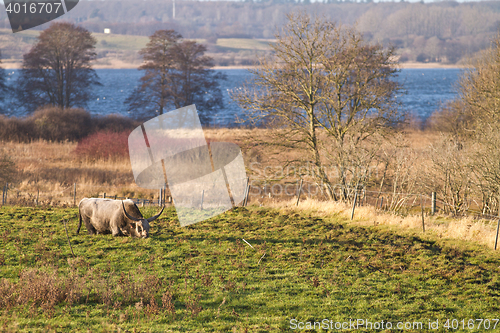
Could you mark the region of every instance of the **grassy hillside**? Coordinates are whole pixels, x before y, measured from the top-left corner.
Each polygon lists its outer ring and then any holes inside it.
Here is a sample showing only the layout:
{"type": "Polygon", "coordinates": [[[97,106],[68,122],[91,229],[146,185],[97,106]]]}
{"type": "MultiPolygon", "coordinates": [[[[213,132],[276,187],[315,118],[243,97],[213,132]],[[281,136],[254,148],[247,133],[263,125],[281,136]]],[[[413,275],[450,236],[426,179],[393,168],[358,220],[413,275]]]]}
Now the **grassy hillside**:
{"type": "MultiPolygon", "coordinates": [[[[319,14],[330,20],[350,25],[355,24],[367,41],[396,46],[401,63],[433,63],[462,66],[467,58],[489,47],[497,32],[500,18],[500,6],[498,1],[467,1],[463,4],[452,1],[417,2],[413,1],[382,2],[366,1],[344,1],[336,0],[312,3],[280,1],[267,2],[183,1],[177,3],[175,19],[173,15],[172,1],[121,1],[80,1],[77,7],[59,20],[74,22],[95,33],[101,33],[106,29],[122,36],[147,36],[160,29],[174,29],[187,38],[198,38],[214,41],[218,38],[231,40],[231,45],[220,43],[211,43],[217,65],[250,65],[256,54],[241,53],[245,49],[250,51],[259,50],[259,44],[255,47],[240,47],[237,39],[247,39],[249,44],[258,44],[253,38],[272,39],[286,22],[288,13],[302,11],[315,15],[319,14]],[[226,53],[224,57],[219,56],[221,52],[226,53]]],[[[20,45],[10,44],[7,48],[3,39],[0,46],[9,60],[13,55],[19,59],[20,45]]],[[[127,52],[112,55],[123,62],[136,65],[137,58],[127,52]]],[[[8,28],[9,24],[5,10],[0,12],[0,28],[8,28]]],[[[127,50],[137,37],[131,37],[119,46],[127,50]]],[[[102,45],[102,49],[112,52],[115,46],[102,45]]],[[[113,66],[110,61],[99,64],[113,66]]],[[[44,29],[50,25],[46,24],[36,29],[44,29]]],[[[113,64],[117,66],[124,63],[113,64]]]]}
{"type": "Polygon", "coordinates": [[[216,43],[217,47],[234,49],[239,51],[240,50],[255,50],[266,51],[270,50],[269,41],[244,38],[219,38],[216,43]]]}
{"type": "MultiPolygon", "coordinates": [[[[91,33],[96,39],[96,52],[99,60],[96,63],[96,67],[139,67],[141,60],[138,51],[146,46],[150,38],[145,36],[113,34],[95,33],[91,33]]],[[[209,51],[209,55],[215,59],[215,63],[229,65],[239,64],[243,60],[249,63],[251,59],[255,59],[255,55],[269,50],[268,41],[245,38],[222,38],[209,45],[205,39],[192,39],[200,43],[208,45],[209,51]]],[[[40,31],[36,30],[29,30],[14,34],[10,29],[0,29],[0,49],[2,52],[2,67],[7,68],[18,68],[22,61],[23,54],[27,53],[33,44],[35,43],[40,31]]]]}
{"type": "MultiPolygon", "coordinates": [[[[170,330],[174,332],[264,332],[289,330],[291,318],[302,322],[326,319],[343,322],[359,318],[375,322],[421,321],[425,328],[429,320],[439,320],[439,332],[444,332],[445,319],[498,319],[500,288],[499,270],[500,260],[498,254],[480,247],[472,247],[410,235],[398,235],[388,229],[349,224],[339,215],[331,214],[325,218],[306,212],[288,212],[259,207],[239,208],[207,221],[185,228],[180,228],[173,209],[166,211],[160,220],[154,222],[150,239],[114,238],[110,235],[101,236],[75,235],[77,210],[73,208],[35,208],[1,207],[0,212],[0,262],[1,266],[0,297],[0,325],[3,331],[119,331],[154,332],[170,330]],[[75,253],[73,257],[65,235],[62,219],[67,219],[71,242],[75,253]]],[[[149,209],[144,215],[152,214],[154,209],[149,209]]]]}
{"type": "MultiPolygon", "coordinates": [[[[115,34],[147,36],[160,29],[174,29],[187,38],[258,38],[273,39],[276,32],[287,22],[286,15],[291,12],[304,11],[313,15],[320,15],[333,21],[351,25],[357,23],[357,27],[370,42],[382,42],[385,46],[394,45],[398,50],[402,62],[436,62],[442,64],[459,64],[470,55],[490,46],[490,42],[497,34],[500,15],[500,6],[498,1],[468,1],[464,2],[446,1],[421,2],[415,1],[387,1],[383,2],[369,1],[343,1],[337,0],[307,3],[283,1],[279,0],[271,2],[181,1],[176,4],[176,14],[173,18],[172,1],[158,0],[140,1],[124,0],[120,1],[80,1],[77,7],[60,19],[75,22],[93,32],[102,33],[106,27],[115,34]]],[[[0,11],[0,27],[7,28],[9,25],[5,11],[0,11]]],[[[47,24],[36,29],[45,29],[47,24]]]]}

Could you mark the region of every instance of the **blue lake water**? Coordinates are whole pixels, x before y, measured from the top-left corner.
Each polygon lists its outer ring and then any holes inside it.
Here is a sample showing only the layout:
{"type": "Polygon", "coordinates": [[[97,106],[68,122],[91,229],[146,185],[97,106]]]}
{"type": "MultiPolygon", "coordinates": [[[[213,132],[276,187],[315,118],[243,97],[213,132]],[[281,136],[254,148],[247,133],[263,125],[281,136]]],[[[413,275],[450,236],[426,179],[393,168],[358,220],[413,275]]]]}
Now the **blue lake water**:
{"type": "MultiPolygon", "coordinates": [[[[400,72],[397,80],[402,83],[406,93],[401,96],[404,112],[413,114],[422,119],[426,119],[445,102],[454,98],[456,94],[454,87],[460,73],[460,69],[404,69],[400,72]]],[[[124,102],[139,81],[143,73],[135,69],[98,69],[96,71],[103,86],[94,88],[95,97],[88,104],[87,109],[93,114],[99,114],[103,115],[116,113],[133,117],[133,113],[129,113],[124,102]]],[[[243,82],[252,76],[247,70],[229,69],[230,70],[219,70],[227,75],[227,80],[221,82],[224,99],[224,107],[213,118],[213,123],[217,125],[233,125],[237,115],[242,116],[242,110],[229,98],[229,91],[240,87],[243,82]]],[[[17,70],[8,70],[10,82],[17,77],[17,70]]],[[[15,110],[7,107],[6,114],[20,116],[15,110]]]]}

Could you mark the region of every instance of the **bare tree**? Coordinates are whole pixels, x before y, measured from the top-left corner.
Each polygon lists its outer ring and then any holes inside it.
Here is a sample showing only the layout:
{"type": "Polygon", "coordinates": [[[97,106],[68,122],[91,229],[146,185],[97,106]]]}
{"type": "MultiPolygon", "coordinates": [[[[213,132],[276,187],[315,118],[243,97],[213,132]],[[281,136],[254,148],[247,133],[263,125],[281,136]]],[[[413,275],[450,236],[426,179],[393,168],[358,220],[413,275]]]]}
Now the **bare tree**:
{"type": "Polygon", "coordinates": [[[85,106],[91,95],[92,86],[100,84],[97,76],[91,65],[91,61],[95,59],[96,53],[94,52],[96,41],[87,30],[69,23],[53,23],[49,28],[40,33],[37,42],[28,53],[24,55],[23,65],[16,89],[19,102],[30,111],[34,111],[38,107],[50,104],[63,108],[69,108],[75,106],[85,106]]]}
{"type": "Polygon", "coordinates": [[[479,57],[470,61],[470,65],[463,73],[459,81],[459,96],[457,102],[464,107],[463,113],[470,119],[464,129],[472,134],[471,139],[466,143],[469,147],[473,145],[472,166],[474,173],[477,177],[476,181],[481,190],[483,198],[483,212],[487,210],[492,197],[498,198],[500,194],[500,154],[498,149],[500,142],[500,36],[497,36],[490,49],[483,51],[479,57]]]}
{"type": "MultiPolygon", "coordinates": [[[[233,97],[247,112],[250,119],[271,121],[278,139],[273,143],[284,149],[301,149],[305,151],[301,161],[314,164],[316,181],[322,184],[330,198],[334,198],[331,179],[327,172],[325,163],[331,163],[339,172],[340,185],[345,188],[348,184],[348,172],[353,154],[360,152],[360,147],[398,121],[395,95],[400,88],[393,79],[396,73],[393,49],[385,49],[380,45],[367,45],[355,28],[339,25],[320,18],[311,19],[306,13],[288,15],[289,21],[280,33],[276,35],[277,42],[271,45],[274,52],[274,58],[262,59],[259,68],[251,71],[254,75],[253,81],[244,88],[233,93],[233,97]]],[[[348,193],[344,189],[341,196],[345,199],[348,193]]],[[[370,158],[364,158],[366,163],[370,163],[370,158]]],[[[375,156],[368,151],[366,156],[375,156]]]]}
{"type": "Polygon", "coordinates": [[[146,47],[140,51],[145,62],[139,69],[145,71],[139,85],[126,100],[130,110],[142,110],[142,112],[163,114],[166,108],[178,108],[196,103],[202,123],[207,123],[211,113],[218,108],[222,107],[222,95],[218,81],[225,77],[209,69],[212,65],[212,59],[204,55],[206,47],[192,41],[180,41],[181,35],[172,30],[158,30],[152,35],[146,47]]]}
{"type": "Polygon", "coordinates": [[[432,170],[428,176],[430,189],[437,192],[439,196],[443,198],[445,212],[451,212],[455,215],[459,215],[469,209],[469,200],[471,196],[475,179],[473,170],[474,170],[470,155],[471,146],[468,141],[465,147],[462,142],[451,135],[442,135],[437,143],[430,147],[430,158],[432,162],[432,170]]]}
{"type": "Polygon", "coordinates": [[[415,201],[415,195],[420,189],[420,181],[422,177],[423,166],[421,162],[421,154],[411,146],[410,142],[403,132],[398,132],[393,138],[393,140],[383,142],[379,153],[376,160],[381,163],[378,168],[381,174],[377,186],[378,188],[377,201],[384,202],[388,209],[398,213],[408,213],[408,204],[411,200],[415,201]]]}

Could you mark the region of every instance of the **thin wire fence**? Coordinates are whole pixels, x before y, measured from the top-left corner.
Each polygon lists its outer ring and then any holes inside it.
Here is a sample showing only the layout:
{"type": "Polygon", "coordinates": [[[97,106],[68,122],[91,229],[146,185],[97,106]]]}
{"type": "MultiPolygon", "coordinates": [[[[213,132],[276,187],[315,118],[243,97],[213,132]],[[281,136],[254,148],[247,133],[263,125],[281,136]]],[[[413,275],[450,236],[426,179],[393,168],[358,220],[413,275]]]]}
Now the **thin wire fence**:
{"type": "MultiPolygon", "coordinates": [[[[75,183],[56,190],[43,190],[29,191],[17,188],[14,184],[5,184],[2,189],[1,205],[15,205],[28,206],[47,205],[68,207],[77,205],[80,200],[85,197],[95,197],[117,199],[131,199],[139,205],[160,205],[172,203],[172,198],[167,189],[153,190],[144,189],[133,185],[128,186],[96,185],[75,183]]],[[[357,188],[339,186],[331,189],[337,200],[352,203],[357,192],[357,206],[372,206],[381,210],[407,214],[423,208],[426,214],[447,213],[458,215],[468,215],[488,219],[496,219],[500,216],[485,211],[479,203],[483,200],[476,198],[468,198],[467,203],[459,206],[439,198],[435,194],[419,193],[411,193],[369,190],[361,187],[357,188]]],[[[300,201],[306,198],[313,198],[319,200],[329,200],[325,187],[316,183],[303,180],[291,182],[276,182],[270,183],[254,182],[250,180],[248,184],[247,204],[263,205],[270,201],[288,201],[296,198],[300,201]]]]}
{"type": "Polygon", "coordinates": [[[165,189],[155,190],[150,190],[132,186],[95,185],[74,183],[59,190],[53,191],[45,191],[42,189],[34,191],[27,191],[16,187],[11,184],[7,184],[3,187],[0,205],[38,206],[55,206],[68,207],[77,206],[81,199],[93,197],[116,199],[120,200],[129,199],[133,200],[137,204],[143,206],[160,205],[158,206],[172,204],[172,198],[165,189]]]}
{"type": "MultiPolygon", "coordinates": [[[[440,199],[435,192],[430,194],[420,193],[411,193],[367,190],[361,187],[338,186],[329,190],[336,199],[352,204],[352,216],[354,216],[355,208],[361,206],[372,206],[379,210],[402,214],[422,214],[422,228],[425,233],[424,215],[433,215],[437,213],[444,213],[456,215],[465,215],[480,219],[498,220],[495,250],[497,246],[498,235],[500,228],[500,216],[488,213],[479,203],[483,200],[476,198],[468,198],[466,202],[459,205],[450,204],[446,198],[440,199]]],[[[1,205],[46,206],[76,207],[83,197],[95,197],[117,199],[132,199],[138,206],[153,206],[172,205],[174,200],[166,188],[158,190],[149,190],[133,186],[119,186],[80,184],[75,183],[56,191],[45,191],[39,190],[35,192],[25,191],[17,188],[11,184],[7,184],[3,187],[1,205]]],[[[244,199],[235,205],[265,205],[270,202],[296,200],[297,205],[306,198],[313,198],[317,200],[329,200],[325,186],[312,182],[301,180],[294,182],[270,183],[247,180],[244,199]]],[[[500,207],[500,197],[498,203],[500,207]]]]}

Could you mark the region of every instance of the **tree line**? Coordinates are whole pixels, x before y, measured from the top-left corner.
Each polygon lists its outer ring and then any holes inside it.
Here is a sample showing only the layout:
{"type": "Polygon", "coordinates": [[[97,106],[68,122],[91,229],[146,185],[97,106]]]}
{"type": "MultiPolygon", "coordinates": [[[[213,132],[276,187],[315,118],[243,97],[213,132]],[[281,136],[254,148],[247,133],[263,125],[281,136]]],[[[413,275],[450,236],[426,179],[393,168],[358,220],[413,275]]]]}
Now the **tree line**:
{"type": "MultiPolygon", "coordinates": [[[[41,32],[36,42],[28,53],[24,54],[19,78],[12,85],[7,85],[5,71],[0,72],[0,97],[5,99],[5,95],[11,94],[16,97],[15,107],[30,113],[44,106],[51,106],[63,109],[85,106],[92,96],[92,89],[101,84],[95,71],[92,67],[92,61],[96,59],[95,46],[96,40],[87,29],[67,22],[58,22],[41,32]]],[[[208,121],[212,110],[222,106],[222,96],[218,81],[225,78],[211,71],[212,58],[205,56],[206,47],[193,41],[183,41],[181,35],[172,30],[158,30],[150,37],[150,41],[140,53],[143,57],[144,63],[140,68],[144,73],[137,87],[125,102],[129,110],[134,112],[136,117],[149,117],[161,114],[168,109],[174,109],[193,104],[197,105],[202,122],[208,121]]]]}
{"type": "Polygon", "coordinates": [[[467,67],[459,80],[457,97],[451,101],[439,112],[430,119],[432,125],[442,130],[444,139],[441,147],[436,147],[440,153],[433,158],[442,176],[443,186],[439,189],[443,194],[450,198],[457,211],[462,212],[470,206],[471,196],[480,198],[480,207],[482,211],[492,215],[500,215],[500,98],[500,35],[492,41],[491,47],[483,51],[477,58],[470,60],[467,67]]]}
{"type": "MultiPolygon", "coordinates": [[[[188,39],[203,38],[215,41],[218,38],[242,37],[249,38],[274,38],[276,27],[283,26],[287,21],[286,14],[298,10],[304,10],[311,14],[320,14],[329,20],[351,25],[357,22],[359,31],[364,34],[367,41],[380,42],[387,46],[392,43],[398,49],[397,54],[407,61],[434,61],[454,63],[467,55],[489,47],[489,43],[498,31],[500,19],[500,3],[496,1],[487,1],[463,3],[448,1],[429,3],[400,2],[360,3],[327,1],[323,3],[302,1],[297,2],[284,0],[234,2],[220,1],[177,1],[175,19],[173,16],[172,1],[156,1],[140,2],[126,0],[122,1],[81,1],[76,9],[68,13],[65,18],[93,32],[103,32],[103,28],[110,28],[113,34],[152,35],[156,30],[167,29],[175,30],[188,39]]],[[[5,11],[0,13],[5,28],[9,27],[5,11]]]]}

